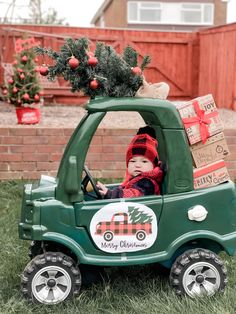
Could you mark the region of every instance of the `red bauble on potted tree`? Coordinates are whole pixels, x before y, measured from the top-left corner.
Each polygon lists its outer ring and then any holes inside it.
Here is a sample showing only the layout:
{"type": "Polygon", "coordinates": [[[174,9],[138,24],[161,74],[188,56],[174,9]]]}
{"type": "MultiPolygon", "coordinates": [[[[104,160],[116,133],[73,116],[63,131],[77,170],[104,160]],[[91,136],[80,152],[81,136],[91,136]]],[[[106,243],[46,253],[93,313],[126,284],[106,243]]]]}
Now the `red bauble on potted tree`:
{"type": "Polygon", "coordinates": [[[29,49],[23,50],[16,56],[16,60],[13,63],[13,68],[14,74],[9,80],[6,88],[7,92],[5,98],[10,104],[14,105],[16,109],[16,113],[18,124],[35,124],[39,123],[40,119],[40,111],[39,107],[41,96],[40,98],[40,94],[41,88],[39,82],[38,75],[35,70],[36,66],[35,59],[35,54],[33,48],[29,49]]]}

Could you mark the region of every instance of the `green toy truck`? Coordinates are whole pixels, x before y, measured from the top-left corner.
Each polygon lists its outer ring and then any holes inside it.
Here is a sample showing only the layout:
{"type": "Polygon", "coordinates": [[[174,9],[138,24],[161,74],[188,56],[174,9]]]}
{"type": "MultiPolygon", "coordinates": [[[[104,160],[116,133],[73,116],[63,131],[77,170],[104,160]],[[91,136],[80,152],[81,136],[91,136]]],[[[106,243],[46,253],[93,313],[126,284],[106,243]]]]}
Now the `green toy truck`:
{"type": "MultiPolygon", "coordinates": [[[[86,266],[102,267],[136,265],[158,263],[170,269],[170,283],[178,295],[186,295],[193,297],[205,294],[209,296],[224,290],[227,282],[227,273],[223,262],[217,255],[221,250],[232,256],[236,250],[236,193],[235,184],[230,180],[213,187],[193,190],[193,171],[192,160],[188,142],[182,121],[176,108],[171,102],[157,99],[131,98],[99,98],[88,103],[86,107],[87,113],[75,130],[65,150],[56,178],[42,176],[38,184],[26,184],[22,204],[21,219],[19,225],[19,238],[32,241],[30,252],[31,260],[22,274],[21,287],[24,297],[33,302],[47,304],[55,304],[66,300],[79,293],[82,281],[81,267],[86,266]],[[155,129],[159,144],[158,150],[160,159],[165,167],[165,174],[160,195],[155,195],[125,199],[102,199],[95,182],[88,169],[84,164],[89,145],[99,124],[108,112],[117,112],[125,114],[128,110],[138,112],[146,124],[151,126],[155,129]],[[94,191],[89,191],[90,182],[94,191]]],[[[118,184],[109,184],[110,189],[118,184]]]]}

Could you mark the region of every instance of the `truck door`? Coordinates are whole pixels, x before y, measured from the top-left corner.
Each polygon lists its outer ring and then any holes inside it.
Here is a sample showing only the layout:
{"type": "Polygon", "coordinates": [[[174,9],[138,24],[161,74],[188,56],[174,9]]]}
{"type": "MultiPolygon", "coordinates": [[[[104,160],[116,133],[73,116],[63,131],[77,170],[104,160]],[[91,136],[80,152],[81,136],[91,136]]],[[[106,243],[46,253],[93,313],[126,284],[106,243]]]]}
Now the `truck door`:
{"type": "Polygon", "coordinates": [[[114,199],[80,202],[75,204],[76,223],[78,228],[84,228],[88,239],[91,239],[91,246],[87,247],[90,251],[91,255],[96,247],[103,251],[111,253],[135,252],[141,250],[145,250],[149,253],[156,250],[158,235],[158,226],[161,215],[163,203],[163,197],[160,195],[152,195],[154,196],[149,196],[125,199],[114,199]]]}

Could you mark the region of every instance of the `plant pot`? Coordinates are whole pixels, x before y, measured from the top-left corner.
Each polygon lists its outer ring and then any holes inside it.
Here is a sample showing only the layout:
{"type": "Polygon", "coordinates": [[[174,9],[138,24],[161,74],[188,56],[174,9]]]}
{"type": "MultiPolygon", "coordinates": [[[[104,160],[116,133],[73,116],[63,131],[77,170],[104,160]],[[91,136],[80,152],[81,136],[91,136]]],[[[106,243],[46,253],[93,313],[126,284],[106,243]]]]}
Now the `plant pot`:
{"type": "Polygon", "coordinates": [[[16,108],[16,112],[18,123],[19,124],[34,124],[39,123],[40,119],[40,112],[39,108],[32,108],[18,107],[20,108],[16,108]]]}

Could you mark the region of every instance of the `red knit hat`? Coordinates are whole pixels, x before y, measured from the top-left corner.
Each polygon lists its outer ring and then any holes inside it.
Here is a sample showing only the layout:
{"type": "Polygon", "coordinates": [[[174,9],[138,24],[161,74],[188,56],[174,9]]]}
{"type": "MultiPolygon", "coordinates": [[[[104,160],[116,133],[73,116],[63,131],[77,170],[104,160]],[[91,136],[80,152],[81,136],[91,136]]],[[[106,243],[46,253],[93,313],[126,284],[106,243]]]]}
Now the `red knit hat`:
{"type": "Polygon", "coordinates": [[[126,154],[126,164],[128,167],[128,163],[131,158],[135,156],[143,156],[145,157],[153,163],[154,167],[158,165],[158,158],[159,158],[157,150],[157,146],[158,144],[156,139],[147,134],[137,134],[132,140],[128,147],[126,154]]]}

